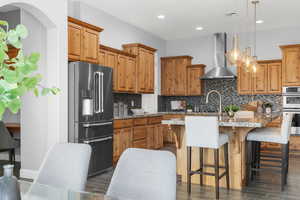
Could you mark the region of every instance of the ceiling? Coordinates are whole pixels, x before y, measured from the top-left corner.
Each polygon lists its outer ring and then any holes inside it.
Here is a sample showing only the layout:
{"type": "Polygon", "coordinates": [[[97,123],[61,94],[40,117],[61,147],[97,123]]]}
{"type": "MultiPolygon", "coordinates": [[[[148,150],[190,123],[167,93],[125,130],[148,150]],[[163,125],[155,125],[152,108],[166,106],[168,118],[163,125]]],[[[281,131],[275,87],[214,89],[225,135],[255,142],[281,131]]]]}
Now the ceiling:
{"type": "MultiPolygon", "coordinates": [[[[156,35],[166,40],[172,40],[182,38],[188,38],[203,35],[207,35],[216,32],[232,32],[234,18],[225,16],[226,12],[239,11],[239,24],[244,24],[245,20],[241,17],[246,15],[246,0],[79,0],[85,3],[102,10],[128,23],[132,24],[156,35]],[[156,17],[161,14],[165,15],[165,20],[160,20],[156,17]],[[194,30],[198,26],[205,28],[201,31],[194,30]]],[[[283,27],[293,27],[300,26],[300,11],[299,13],[300,4],[300,0],[262,0],[258,6],[258,19],[263,19],[265,23],[257,25],[259,30],[282,28],[283,27]]],[[[240,26],[239,31],[249,31],[245,26],[240,26]]],[[[250,12],[253,16],[253,6],[250,4],[250,12]]],[[[250,31],[253,29],[253,24],[251,24],[250,31]]],[[[250,26],[250,21],[247,25],[250,26]]],[[[252,19],[253,17],[248,17],[252,19]]]]}

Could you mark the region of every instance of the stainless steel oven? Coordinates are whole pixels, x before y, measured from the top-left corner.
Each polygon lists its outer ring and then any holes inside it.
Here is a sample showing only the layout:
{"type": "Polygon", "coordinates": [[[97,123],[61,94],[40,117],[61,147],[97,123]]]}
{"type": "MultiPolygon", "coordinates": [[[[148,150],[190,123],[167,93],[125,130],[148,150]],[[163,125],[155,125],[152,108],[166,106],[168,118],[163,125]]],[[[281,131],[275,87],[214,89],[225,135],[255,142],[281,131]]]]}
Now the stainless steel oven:
{"type": "Polygon", "coordinates": [[[299,109],[300,112],[300,87],[283,87],[283,109],[299,109]]]}
{"type": "Polygon", "coordinates": [[[282,95],[283,97],[283,112],[289,112],[294,113],[294,115],[292,123],[291,134],[295,135],[300,135],[300,86],[298,87],[283,87],[283,91],[282,95]]]}

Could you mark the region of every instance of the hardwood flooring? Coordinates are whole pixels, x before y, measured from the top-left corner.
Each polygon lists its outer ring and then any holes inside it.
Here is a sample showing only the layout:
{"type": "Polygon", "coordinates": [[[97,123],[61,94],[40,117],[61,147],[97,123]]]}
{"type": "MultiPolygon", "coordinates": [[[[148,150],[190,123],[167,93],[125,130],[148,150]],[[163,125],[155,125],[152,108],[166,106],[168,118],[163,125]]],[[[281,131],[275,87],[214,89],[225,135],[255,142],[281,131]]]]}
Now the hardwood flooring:
{"type": "MultiPolygon", "coordinates": [[[[229,200],[300,200],[300,156],[292,154],[290,160],[290,166],[287,185],[284,191],[281,193],[280,184],[280,175],[272,173],[261,173],[258,180],[252,183],[241,191],[233,190],[228,191],[225,189],[220,189],[220,199],[229,200]]],[[[192,191],[191,196],[188,196],[185,183],[181,183],[179,179],[177,186],[177,200],[202,200],[215,199],[215,194],[214,187],[206,187],[208,186],[201,187],[198,185],[192,185],[192,191]]],[[[108,187],[113,171],[108,172],[103,174],[89,179],[87,185],[87,191],[105,193],[108,187]]],[[[172,148],[168,147],[168,150],[172,150],[172,148]]]]}

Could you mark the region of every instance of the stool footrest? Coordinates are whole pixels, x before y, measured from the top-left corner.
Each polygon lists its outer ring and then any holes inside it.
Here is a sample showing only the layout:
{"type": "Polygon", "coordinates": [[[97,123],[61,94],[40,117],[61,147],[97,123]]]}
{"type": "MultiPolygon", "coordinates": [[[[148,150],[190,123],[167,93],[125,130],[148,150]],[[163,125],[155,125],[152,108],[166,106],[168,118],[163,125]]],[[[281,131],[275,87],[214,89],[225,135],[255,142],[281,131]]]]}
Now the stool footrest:
{"type": "Polygon", "coordinates": [[[282,162],[282,160],[278,160],[277,158],[277,160],[271,159],[260,159],[260,161],[269,162],[283,163],[282,162]]]}
{"type": "Polygon", "coordinates": [[[281,171],[279,168],[279,170],[275,168],[269,167],[265,167],[263,168],[251,168],[252,171],[257,171],[255,172],[264,171],[271,171],[276,173],[280,173],[281,175],[281,171]]]}
{"type": "Polygon", "coordinates": [[[195,171],[191,171],[190,174],[191,175],[198,174],[202,175],[215,176],[215,173],[203,172],[202,172],[199,170],[195,171]]]}
{"type": "MultiPolygon", "coordinates": [[[[203,167],[206,167],[215,168],[215,165],[209,164],[204,164],[203,167]]],[[[219,166],[219,168],[225,168],[225,166],[219,166]]]]}
{"type": "Polygon", "coordinates": [[[226,171],[222,173],[219,177],[219,179],[220,179],[225,176],[227,172],[226,171]]]}
{"type": "Polygon", "coordinates": [[[281,155],[274,155],[266,154],[262,153],[261,155],[260,153],[260,157],[274,158],[282,158],[281,155]]]}

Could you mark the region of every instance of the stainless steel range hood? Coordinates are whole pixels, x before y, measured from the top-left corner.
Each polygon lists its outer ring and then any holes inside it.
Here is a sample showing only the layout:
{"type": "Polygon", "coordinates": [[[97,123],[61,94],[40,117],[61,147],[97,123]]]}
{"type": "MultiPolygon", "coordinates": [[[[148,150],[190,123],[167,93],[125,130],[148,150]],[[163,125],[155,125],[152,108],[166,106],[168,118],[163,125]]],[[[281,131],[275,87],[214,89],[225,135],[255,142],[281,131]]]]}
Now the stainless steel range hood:
{"type": "Polygon", "coordinates": [[[202,77],[199,79],[233,79],[236,77],[235,76],[227,67],[226,55],[227,49],[227,37],[226,33],[215,33],[214,36],[215,47],[214,48],[214,68],[209,71],[202,77]]]}

